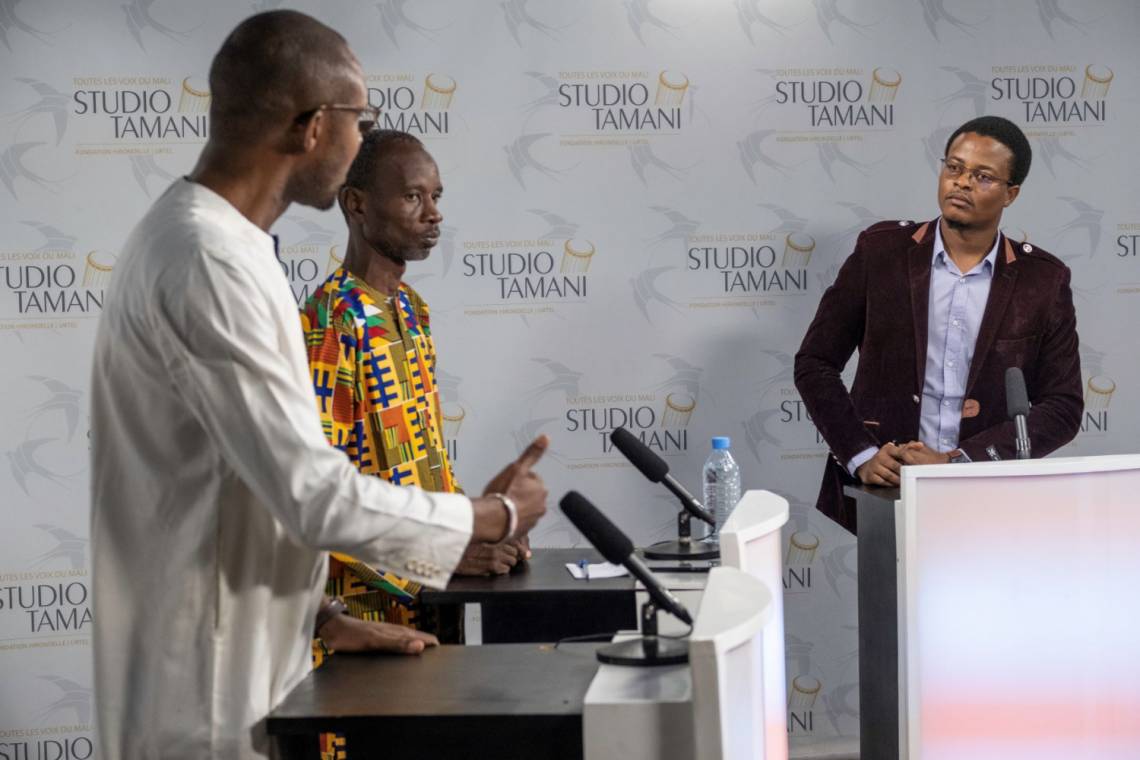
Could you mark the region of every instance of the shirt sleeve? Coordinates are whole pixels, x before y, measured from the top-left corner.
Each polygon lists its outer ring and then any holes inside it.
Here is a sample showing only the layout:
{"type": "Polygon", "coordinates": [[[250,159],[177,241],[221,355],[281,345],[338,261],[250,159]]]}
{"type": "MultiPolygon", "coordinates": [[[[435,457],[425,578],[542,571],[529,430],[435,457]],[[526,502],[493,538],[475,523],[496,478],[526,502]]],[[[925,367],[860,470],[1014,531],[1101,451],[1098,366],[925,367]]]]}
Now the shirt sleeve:
{"type": "Polygon", "coordinates": [[[353,427],[357,414],[358,400],[355,395],[358,354],[358,341],[351,324],[335,314],[336,302],[331,297],[322,309],[314,308],[301,314],[309,372],[316,398],[316,407],[324,434],[330,444],[345,452],[354,463],[358,465],[359,449],[354,443],[353,427]]]}
{"type": "Polygon", "coordinates": [[[794,381],[812,421],[838,461],[849,463],[867,449],[880,446],[862,421],[841,375],[848,361],[864,337],[867,284],[866,236],[864,232],[859,238],[854,251],[842,265],[834,283],[825,291],[794,360],[794,381]]]}
{"type": "Polygon", "coordinates": [[[381,479],[360,474],[343,452],[327,444],[308,375],[303,340],[291,301],[285,309],[245,263],[226,251],[200,251],[178,282],[160,284],[152,320],[173,385],[216,446],[223,460],[295,542],[321,550],[340,551],[425,585],[443,587],[456,566],[473,532],[473,513],[470,500],[461,495],[429,493],[421,489],[395,486],[381,479]]]}
{"type": "Polygon", "coordinates": [[[868,447],[854,456],[846,465],[849,474],[854,477],[859,467],[874,457],[878,450],[876,447],[868,447]]]}

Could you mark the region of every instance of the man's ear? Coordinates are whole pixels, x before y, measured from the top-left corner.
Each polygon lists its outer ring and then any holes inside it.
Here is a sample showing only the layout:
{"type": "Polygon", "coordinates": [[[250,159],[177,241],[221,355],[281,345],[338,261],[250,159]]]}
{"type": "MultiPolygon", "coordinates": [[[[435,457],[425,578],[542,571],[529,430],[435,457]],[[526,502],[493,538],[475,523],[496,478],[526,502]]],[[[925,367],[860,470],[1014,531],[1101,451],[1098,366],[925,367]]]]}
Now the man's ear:
{"type": "Polygon", "coordinates": [[[1020,192],[1020,185],[1015,185],[1007,187],[1007,197],[1003,207],[1009,207],[1018,196],[1020,192]]]}
{"type": "Polygon", "coordinates": [[[338,203],[346,219],[351,220],[358,219],[363,215],[364,196],[358,188],[352,187],[344,185],[338,193],[338,203]]]}
{"type": "Polygon", "coordinates": [[[327,127],[326,120],[326,113],[319,109],[303,121],[298,121],[291,124],[286,134],[286,150],[290,153],[310,153],[315,149],[324,131],[327,127]]]}

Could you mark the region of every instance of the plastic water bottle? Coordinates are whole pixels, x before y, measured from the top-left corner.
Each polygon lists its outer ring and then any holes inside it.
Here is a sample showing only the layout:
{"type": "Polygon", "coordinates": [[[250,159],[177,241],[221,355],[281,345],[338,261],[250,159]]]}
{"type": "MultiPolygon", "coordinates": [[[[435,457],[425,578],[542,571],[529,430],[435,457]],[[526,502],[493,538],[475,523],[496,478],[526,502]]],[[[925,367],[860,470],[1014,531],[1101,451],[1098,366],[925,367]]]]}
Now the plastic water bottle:
{"type": "Polygon", "coordinates": [[[714,514],[716,522],[715,530],[707,535],[705,540],[711,543],[719,543],[719,533],[741,495],[741,477],[739,468],[730,451],[730,437],[718,436],[711,439],[712,450],[703,467],[703,505],[714,514]]]}

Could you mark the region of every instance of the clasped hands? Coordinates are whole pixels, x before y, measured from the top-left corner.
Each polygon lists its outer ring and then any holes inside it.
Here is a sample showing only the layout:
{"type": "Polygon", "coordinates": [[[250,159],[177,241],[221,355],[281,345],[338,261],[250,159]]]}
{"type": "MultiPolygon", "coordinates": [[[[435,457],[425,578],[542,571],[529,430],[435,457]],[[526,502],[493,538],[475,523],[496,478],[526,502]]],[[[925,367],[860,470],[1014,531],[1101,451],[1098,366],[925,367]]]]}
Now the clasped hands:
{"type": "Polygon", "coordinates": [[[880,447],[873,457],[857,468],[856,475],[860,482],[870,485],[883,486],[899,486],[901,467],[905,465],[942,464],[950,462],[950,454],[932,450],[920,441],[911,441],[900,445],[889,442],[880,447]]]}
{"type": "Polygon", "coordinates": [[[500,575],[508,572],[519,562],[532,557],[527,532],[544,513],[547,490],[540,476],[532,468],[542,457],[549,445],[548,436],[542,435],[531,442],[518,458],[493,477],[484,490],[484,495],[494,493],[504,493],[515,499],[519,512],[519,535],[512,540],[496,543],[472,540],[454,572],[458,575],[500,575]]]}

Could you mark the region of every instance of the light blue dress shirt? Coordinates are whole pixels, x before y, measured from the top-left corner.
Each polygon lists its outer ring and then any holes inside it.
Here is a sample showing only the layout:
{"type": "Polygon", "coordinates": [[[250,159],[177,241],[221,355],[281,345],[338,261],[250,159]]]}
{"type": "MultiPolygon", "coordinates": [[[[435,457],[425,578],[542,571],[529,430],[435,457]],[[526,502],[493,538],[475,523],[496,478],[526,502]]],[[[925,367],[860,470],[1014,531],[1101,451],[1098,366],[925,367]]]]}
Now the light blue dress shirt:
{"type": "MultiPolygon", "coordinates": [[[[951,451],[957,447],[968,374],[992,282],[1000,235],[986,257],[968,272],[962,273],[947,253],[941,236],[940,219],[935,222],[935,234],[928,305],[928,332],[925,373],[921,401],[919,438],[928,448],[940,452],[951,451]]],[[[877,448],[869,447],[848,462],[848,470],[852,474],[875,454],[877,448]]]]}

